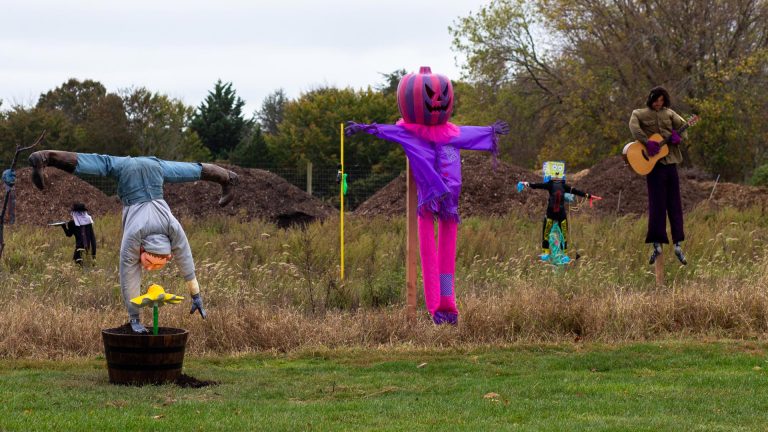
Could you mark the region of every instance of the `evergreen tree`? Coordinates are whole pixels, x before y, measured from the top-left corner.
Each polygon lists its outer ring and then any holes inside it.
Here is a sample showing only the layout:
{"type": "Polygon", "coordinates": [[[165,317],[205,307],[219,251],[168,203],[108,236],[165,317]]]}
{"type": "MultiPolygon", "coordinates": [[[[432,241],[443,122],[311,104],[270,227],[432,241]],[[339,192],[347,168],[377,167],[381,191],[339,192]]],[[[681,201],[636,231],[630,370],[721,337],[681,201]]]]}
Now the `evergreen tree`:
{"type": "Polygon", "coordinates": [[[190,126],[197,134],[205,145],[216,158],[226,158],[229,152],[238,145],[247,129],[249,122],[242,116],[242,109],[245,103],[242,99],[237,96],[235,91],[232,87],[232,83],[223,83],[219,79],[215,85],[214,90],[210,92],[203,103],[198,107],[190,126]]]}

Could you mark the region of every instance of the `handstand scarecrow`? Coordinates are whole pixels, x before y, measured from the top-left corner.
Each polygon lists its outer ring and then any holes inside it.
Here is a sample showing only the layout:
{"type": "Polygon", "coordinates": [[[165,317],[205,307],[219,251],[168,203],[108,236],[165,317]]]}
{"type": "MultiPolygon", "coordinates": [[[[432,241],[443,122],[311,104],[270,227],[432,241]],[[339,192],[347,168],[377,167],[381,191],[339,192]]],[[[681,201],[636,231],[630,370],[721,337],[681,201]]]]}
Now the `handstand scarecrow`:
{"type": "Polygon", "coordinates": [[[222,186],[222,195],[219,201],[219,206],[226,206],[234,197],[234,187],[238,182],[237,174],[212,164],[167,161],[152,157],[120,157],[49,150],[33,152],[28,159],[33,168],[32,180],[36,187],[41,190],[45,188],[44,167],[51,166],[76,175],[110,176],[116,179],[118,184],[117,192],[123,204],[122,228],[123,234],[121,245],[119,270],[121,290],[132,330],[137,333],[146,333],[147,329],[139,321],[139,310],[130,300],[140,295],[141,269],[152,270],[162,269],[173,256],[178,264],[192,299],[191,314],[198,310],[202,317],[206,318],[190,247],[183,229],[163,198],[163,186],[165,182],[173,183],[190,182],[201,180],[217,182],[222,186]]]}
{"type": "Polygon", "coordinates": [[[498,121],[489,126],[458,126],[448,121],[452,113],[454,96],[451,82],[446,76],[432,73],[429,67],[421,67],[419,73],[406,74],[399,83],[397,93],[398,106],[402,117],[395,125],[363,124],[348,122],[344,134],[351,135],[362,131],[380,138],[400,144],[406,153],[417,186],[418,196],[418,225],[420,249],[426,306],[436,324],[457,324],[458,314],[455,299],[455,264],[457,225],[459,221],[458,206],[461,189],[461,170],[460,149],[487,151],[497,154],[497,134],[509,134],[509,127],[506,122],[498,121]],[[438,220],[438,241],[435,245],[434,219],[438,220]]]}

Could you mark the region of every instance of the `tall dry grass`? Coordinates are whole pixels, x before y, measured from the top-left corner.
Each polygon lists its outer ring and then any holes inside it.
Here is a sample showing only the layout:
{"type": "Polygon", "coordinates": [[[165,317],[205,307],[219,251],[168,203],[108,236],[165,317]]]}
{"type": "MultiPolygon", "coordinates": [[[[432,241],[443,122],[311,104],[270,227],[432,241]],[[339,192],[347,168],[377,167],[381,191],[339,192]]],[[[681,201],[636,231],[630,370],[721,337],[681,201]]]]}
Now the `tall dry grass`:
{"type": "MultiPolygon", "coordinates": [[[[514,214],[502,218],[466,219],[460,228],[457,267],[457,294],[461,313],[459,327],[433,327],[422,309],[416,326],[406,320],[403,304],[404,272],[404,221],[350,219],[346,235],[346,281],[338,280],[338,230],[334,221],[310,225],[304,230],[282,230],[263,222],[240,223],[231,218],[183,222],[193,248],[209,319],[188,315],[186,304],[161,309],[161,325],[187,328],[191,331],[190,352],[228,354],[265,350],[289,351],[311,347],[374,346],[397,344],[420,346],[452,346],[574,340],[622,341],[694,336],[757,337],[768,329],[768,247],[768,224],[760,210],[698,209],[688,216],[686,250],[691,265],[683,267],[668,259],[666,288],[655,288],[651,267],[646,264],[648,249],[643,243],[645,221],[632,218],[593,218],[587,213],[572,214],[572,245],[583,257],[565,272],[536,262],[539,223],[514,214]]],[[[69,262],[73,245],[58,228],[6,227],[6,246],[0,278],[0,357],[54,358],[98,355],[102,350],[99,329],[120,325],[126,320],[118,285],[117,258],[120,236],[118,216],[96,220],[99,253],[95,265],[83,270],[69,262]]],[[[183,295],[183,283],[172,266],[162,271],[145,274],[143,286],[158,282],[169,291],[183,295]]]]}

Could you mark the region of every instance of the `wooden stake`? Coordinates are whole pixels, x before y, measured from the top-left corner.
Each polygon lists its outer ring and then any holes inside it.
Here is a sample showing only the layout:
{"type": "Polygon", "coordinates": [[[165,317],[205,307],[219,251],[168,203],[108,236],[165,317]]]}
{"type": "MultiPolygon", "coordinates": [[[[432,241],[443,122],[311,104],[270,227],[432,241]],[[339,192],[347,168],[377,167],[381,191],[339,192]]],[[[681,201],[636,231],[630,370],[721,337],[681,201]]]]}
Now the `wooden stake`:
{"type": "Polygon", "coordinates": [[[664,256],[663,252],[656,258],[655,265],[655,269],[656,287],[660,287],[664,286],[664,256]]]}
{"type": "Polygon", "coordinates": [[[406,252],[406,296],[407,316],[410,322],[415,322],[416,316],[417,283],[418,243],[418,232],[417,209],[418,204],[416,186],[414,178],[409,165],[408,161],[406,165],[407,189],[406,216],[407,220],[406,235],[407,235],[406,252]]]}
{"type": "MultiPolygon", "coordinates": [[[[0,258],[1,258],[5,247],[4,236],[4,224],[5,216],[9,198],[8,193],[6,193],[3,200],[2,210],[0,212],[0,258]]],[[[22,148],[21,145],[17,145],[15,151],[10,167],[12,171],[15,167],[19,154],[24,151],[31,149],[43,141],[47,131],[43,130],[41,134],[33,144],[22,148]]]]}

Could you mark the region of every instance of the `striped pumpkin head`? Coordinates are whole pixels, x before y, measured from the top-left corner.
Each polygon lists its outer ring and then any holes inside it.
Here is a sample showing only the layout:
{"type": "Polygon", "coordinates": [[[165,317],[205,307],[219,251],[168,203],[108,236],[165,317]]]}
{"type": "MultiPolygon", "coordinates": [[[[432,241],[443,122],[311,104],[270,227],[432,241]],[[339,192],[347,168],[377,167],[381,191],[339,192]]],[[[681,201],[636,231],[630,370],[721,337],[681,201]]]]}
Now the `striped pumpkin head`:
{"type": "Polygon", "coordinates": [[[403,120],[408,123],[427,125],[439,125],[447,123],[453,111],[453,104],[454,96],[451,81],[444,75],[432,73],[430,67],[421,67],[419,73],[406,74],[399,83],[397,93],[398,106],[403,120]]]}

